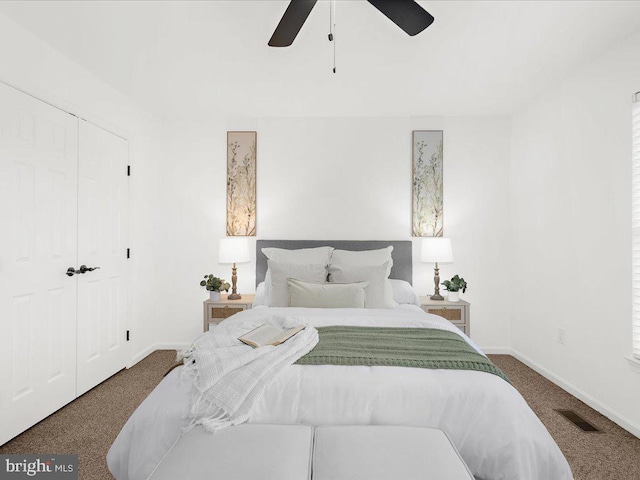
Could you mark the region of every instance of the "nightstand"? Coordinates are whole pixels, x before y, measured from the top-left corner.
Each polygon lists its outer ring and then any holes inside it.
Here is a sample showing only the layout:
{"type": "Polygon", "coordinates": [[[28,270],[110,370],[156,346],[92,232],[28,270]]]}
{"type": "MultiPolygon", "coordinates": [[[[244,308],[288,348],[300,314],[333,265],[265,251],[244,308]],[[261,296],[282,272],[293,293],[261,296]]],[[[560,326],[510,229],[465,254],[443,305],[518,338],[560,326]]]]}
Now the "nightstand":
{"type": "Polygon", "coordinates": [[[461,330],[468,336],[470,336],[470,303],[461,299],[457,302],[451,302],[447,300],[440,301],[432,300],[427,296],[421,296],[420,299],[422,309],[428,313],[438,315],[448,320],[461,330]]]}
{"type": "Polygon", "coordinates": [[[204,310],[203,328],[205,332],[208,331],[211,323],[216,324],[236,313],[249,309],[251,309],[255,296],[254,294],[243,294],[241,299],[235,300],[229,300],[227,295],[223,295],[219,301],[206,300],[203,302],[204,310]]]}

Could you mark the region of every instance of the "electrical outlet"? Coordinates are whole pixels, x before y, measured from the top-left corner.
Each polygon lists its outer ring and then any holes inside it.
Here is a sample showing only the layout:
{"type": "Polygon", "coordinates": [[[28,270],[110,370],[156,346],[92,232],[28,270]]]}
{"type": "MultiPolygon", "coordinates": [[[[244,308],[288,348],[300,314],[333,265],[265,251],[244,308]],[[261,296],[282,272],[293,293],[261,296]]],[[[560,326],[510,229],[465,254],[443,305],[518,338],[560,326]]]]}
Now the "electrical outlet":
{"type": "Polygon", "coordinates": [[[557,339],[558,343],[565,345],[565,329],[559,326],[557,334],[557,339]]]}

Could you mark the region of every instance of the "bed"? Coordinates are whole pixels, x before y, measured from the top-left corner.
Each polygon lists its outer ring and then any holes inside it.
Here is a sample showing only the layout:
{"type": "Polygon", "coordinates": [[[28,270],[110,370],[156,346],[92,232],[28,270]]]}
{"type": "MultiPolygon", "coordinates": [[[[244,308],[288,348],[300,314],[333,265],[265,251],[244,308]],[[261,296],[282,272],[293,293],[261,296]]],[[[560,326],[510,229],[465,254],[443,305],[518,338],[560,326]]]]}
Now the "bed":
{"type": "MultiPolygon", "coordinates": [[[[324,365],[293,364],[287,367],[270,383],[253,408],[248,422],[267,424],[348,425],[400,425],[434,427],[446,431],[476,478],[480,480],[516,479],[525,480],[561,480],[573,478],[568,463],[545,428],[514,387],[500,376],[485,372],[453,369],[411,368],[402,366],[324,365]]],[[[179,439],[188,422],[191,386],[177,368],[166,376],[126,423],[109,451],[107,462],[116,480],[146,480],[179,439]]],[[[261,320],[269,316],[280,315],[317,328],[362,326],[401,329],[429,329],[452,332],[481,354],[474,342],[443,318],[425,313],[415,302],[405,300],[394,308],[305,308],[286,306],[258,306],[224,320],[231,325],[261,320]]],[[[258,240],[257,244],[256,285],[263,287],[269,264],[274,272],[275,263],[269,263],[261,249],[275,248],[292,250],[326,246],[347,251],[369,251],[393,246],[392,261],[387,276],[399,282],[412,283],[412,242],[356,241],[273,241],[258,240]]]]}

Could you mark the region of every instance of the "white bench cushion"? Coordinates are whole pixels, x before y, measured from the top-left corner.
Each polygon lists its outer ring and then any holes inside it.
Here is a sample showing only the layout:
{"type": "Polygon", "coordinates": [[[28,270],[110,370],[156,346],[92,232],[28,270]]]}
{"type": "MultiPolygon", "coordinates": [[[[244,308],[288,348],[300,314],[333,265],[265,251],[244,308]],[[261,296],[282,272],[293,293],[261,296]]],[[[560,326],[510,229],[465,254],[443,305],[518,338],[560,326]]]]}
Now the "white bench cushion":
{"type": "Polygon", "coordinates": [[[274,480],[308,480],[310,475],[313,428],[305,425],[272,425],[245,424],[237,426],[230,427],[213,434],[207,432],[201,427],[196,427],[181,437],[152,474],[149,480],[177,480],[181,479],[198,480],[246,480],[251,479],[274,480]]]}
{"type": "Polygon", "coordinates": [[[446,434],[442,430],[429,428],[394,426],[325,426],[316,428],[313,457],[313,480],[387,480],[391,479],[404,480],[473,480],[473,476],[446,434]]]}

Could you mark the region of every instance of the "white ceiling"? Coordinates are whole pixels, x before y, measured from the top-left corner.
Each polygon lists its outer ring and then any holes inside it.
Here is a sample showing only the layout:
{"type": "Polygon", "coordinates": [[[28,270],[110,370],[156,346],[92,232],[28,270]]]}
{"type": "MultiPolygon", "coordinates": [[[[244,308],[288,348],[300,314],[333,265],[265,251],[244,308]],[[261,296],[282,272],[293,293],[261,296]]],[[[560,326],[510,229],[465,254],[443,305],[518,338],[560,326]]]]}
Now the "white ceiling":
{"type": "Polygon", "coordinates": [[[436,17],[433,25],[415,37],[409,37],[364,0],[337,1],[337,74],[331,73],[333,50],[328,40],[329,2],[319,1],[292,47],[280,49],[266,45],[288,2],[284,1],[233,1],[197,2],[70,2],[48,1],[0,2],[0,11],[95,74],[147,110],[164,117],[258,116],[394,116],[507,114],[569,72],[640,29],[640,1],[465,1],[420,1],[421,5],[436,17]]]}

